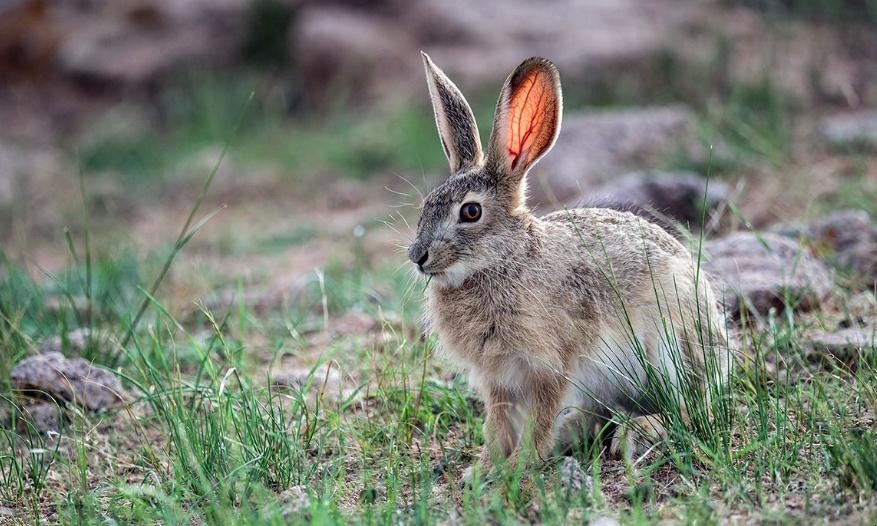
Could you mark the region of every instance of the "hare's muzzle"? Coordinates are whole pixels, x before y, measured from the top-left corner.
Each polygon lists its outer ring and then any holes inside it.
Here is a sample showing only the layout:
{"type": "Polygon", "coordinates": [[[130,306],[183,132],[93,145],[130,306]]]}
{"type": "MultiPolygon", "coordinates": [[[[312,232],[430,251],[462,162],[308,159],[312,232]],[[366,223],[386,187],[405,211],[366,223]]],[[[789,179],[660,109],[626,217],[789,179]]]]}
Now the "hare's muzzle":
{"type": "Polygon", "coordinates": [[[411,261],[416,264],[421,271],[423,270],[423,265],[425,265],[429,258],[429,254],[428,249],[421,247],[419,243],[414,243],[409,249],[408,254],[411,261]]]}

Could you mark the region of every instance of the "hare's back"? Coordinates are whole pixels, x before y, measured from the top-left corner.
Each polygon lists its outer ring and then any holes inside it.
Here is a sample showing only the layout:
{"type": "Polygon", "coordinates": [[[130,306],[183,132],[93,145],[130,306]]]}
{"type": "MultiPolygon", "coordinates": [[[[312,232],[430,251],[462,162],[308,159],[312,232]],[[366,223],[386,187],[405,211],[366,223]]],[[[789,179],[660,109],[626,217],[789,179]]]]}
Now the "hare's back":
{"type": "Polygon", "coordinates": [[[629,212],[603,208],[579,208],[553,212],[540,219],[572,236],[572,242],[588,252],[596,254],[602,253],[624,259],[637,258],[637,254],[650,257],[690,258],[690,253],[680,242],[660,226],[629,212]]]}
{"type": "MultiPolygon", "coordinates": [[[[656,289],[668,295],[672,304],[679,303],[674,299],[678,294],[687,301],[695,295],[694,281],[696,277],[695,263],[688,250],[664,229],[632,213],[600,208],[562,210],[542,217],[546,238],[543,248],[543,267],[553,268],[557,283],[556,296],[565,298],[574,306],[586,305],[605,313],[613,310],[621,293],[626,307],[640,306],[649,309],[653,306],[656,289]]],[[[643,311],[645,318],[655,313],[643,311]]]]}

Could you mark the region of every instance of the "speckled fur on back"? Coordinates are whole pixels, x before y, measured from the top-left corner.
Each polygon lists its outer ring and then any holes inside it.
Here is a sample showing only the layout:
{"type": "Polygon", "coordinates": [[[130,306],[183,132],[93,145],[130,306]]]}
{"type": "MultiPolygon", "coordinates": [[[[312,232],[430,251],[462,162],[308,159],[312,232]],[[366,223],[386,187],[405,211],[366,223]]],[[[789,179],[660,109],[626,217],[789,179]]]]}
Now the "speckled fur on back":
{"type": "MultiPolygon", "coordinates": [[[[558,71],[547,59],[527,59],[509,76],[500,94],[493,130],[485,157],[471,110],[455,85],[424,55],[427,78],[441,140],[453,174],[425,198],[417,232],[408,254],[419,270],[429,277],[426,316],[444,351],[469,371],[470,380],[485,401],[487,442],[481,462],[488,463],[493,456],[513,457],[519,449],[529,420],[536,451],[545,456],[560,437],[565,442],[576,440],[598,420],[621,410],[630,413],[654,440],[661,436],[660,420],[644,407],[645,368],[636,351],[643,348],[646,361],[671,376],[678,375],[670,353],[675,344],[684,357],[684,375],[703,380],[705,350],[726,352],[725,333],[710,286],[699,272],[687,249],[661,228],[630,213],[601,209],[574,209],[536,218],[525,205],[527,171],[553,146],[560,128],[562,104],[558,71]],[[672,327],[673,342],[667,343],[667,326],[672,327]]],[[[613,442],[613,450],[626,446],[620,435],[613,442]]]]}

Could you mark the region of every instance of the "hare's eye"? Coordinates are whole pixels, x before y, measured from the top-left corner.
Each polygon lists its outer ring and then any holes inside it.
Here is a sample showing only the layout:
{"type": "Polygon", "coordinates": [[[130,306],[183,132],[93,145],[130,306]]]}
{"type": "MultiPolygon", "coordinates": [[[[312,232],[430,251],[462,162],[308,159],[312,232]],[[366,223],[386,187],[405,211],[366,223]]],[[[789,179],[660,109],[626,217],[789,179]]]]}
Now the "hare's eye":
{"type": "Polygon", "coordinates": [[[482,209],[480,204],[472,202],[462,204],[460,211],[460,222],[475,222],[479,220],[482,214],[482,209]]]}

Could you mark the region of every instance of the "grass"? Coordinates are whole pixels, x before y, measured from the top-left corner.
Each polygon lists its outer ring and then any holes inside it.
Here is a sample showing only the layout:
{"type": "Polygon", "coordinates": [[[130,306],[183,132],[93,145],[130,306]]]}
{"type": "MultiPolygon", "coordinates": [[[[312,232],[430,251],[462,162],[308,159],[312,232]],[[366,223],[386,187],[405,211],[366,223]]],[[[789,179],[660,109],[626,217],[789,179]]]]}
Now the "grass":
{"type": "MultiPolygon", "coordinates": [[[[465,386],[434,354],[434,341],[418,339],[419,330],[404,318],[381,322],[384,337],[373,343],[355,337],[334,341],[323,356],[356,378],[352,394],[339,398],[271,385],[272,365],[301,352],[296,339],[308,340],[323,318],[320,305],[328,304],[331,319],[348,309],[364,307],[360,298],[393,296],[374,305],[373,314],[379,321],[382,308],[414,310],[416,302],[403,291],[375,293],[382,285],[406,281],[395,270],[366,268],[358,282],[339,270],[325,272],[323,286],[310,287],[289,316],[263,318],[235,308],[221,318],[205,311],[196,320],[180,321],[163,308],[135,332],[118,373],[137,399],[130,408],[90,416],[68,407],[68,422],[59,435],[47,437],[28,429],[4,428],[0,453],[3,500],[35,520],[55,507],[59,522],[237,522],[264,524],[285,522],[366,523],[406,522],[431,523],[454,516],[467,523],[537,520],[552,524],[617,510],[625,524],[647,524],[668,514],[682,521],[715,520],[721,515],[715,504],[757,517],[784,522],[811,519],[858,501],[863,520],[874,516],[877,481],[873,451],[874,428],[865,415],[877,405],[877,352],[866,350],[854,370],[838,364],[804,382],[791,373],[768,373],[778,363],[791,368],[805,363],[803,334],[808,327],[791,315],[770,318],[766,329],[747,333],[751,356],[732,379],[723,425],[714,429],[724,445],[717,449],[688,427],[674,427],[666,454],[650,456],[634,467],[602,456],[599,442],[575,454],[609,493],[565,493],[552,464],[524,473],[505,473],[492,487],[458,488],[455,477],[471,462],[481,440],[481,408],[465,386]],[[285,517],[280,493],[293,486],[303,486],[309,497],[307,506],[285,517]],[[270,343],[260,352],[247,351],[243,335],[251,338],[257,332],[270,343]],[[785,505],[804,499],[802,512],[785,505]],[[206,327],[210,335],[193,336],[206,327]]],[[[30,352],[23,342],[60,329],[47,320],[39,327],[13,322],[14,330],[5,325],[3,335],[16,360],[30,352]]],[[[3,297],[42,312],[46,298],[5,289],[3,297]]],[[[124,329],[123,321],[110,322],[107,328],[124,329]]],[[[320,384],[314,369],[308,382],[320,384]]],[[[39,290],[37,284],[15,290],[39,290]]]]}
{"type": "MultiPolygon", "coordinates": [[[[80,254],[71,268],[39,284],[7,259],[0,288],[3,355],[0,365],[6,412],[14,415],[0,435],[0,492],[23,523],[48,517],[63,523],[119,522],[132,523],[433,523],[451,519],[467,523],[536,521],[556,525],[609,513],[629,524],[649,524],[660,519],[697,523],[718,521],[729,513],[776,522],[808,522],[829,513],[841,513],[852,522],[873,520],[877,511],[877,466],[874,461],[873,411],[877,404],[877,349],[865,349],[854,367],[831,362],[805,382],[799,371],[809,366],[805,333],[822,322],[783,312],[769,316],[763,325],[743,327],[746,357],[723,390],[712,418],[683,422],[678,403],[656,376],[651,389],[669,424],[669,441],[657,452],[636,461],[607,458],[604,440],[585,443],[573,453],[596,480],[593,491],[568,491],[554,462],[502,472],[491,485],[459,486],[459,475],[474,459],[482,438],[482,409],[461,378],[435,354],[435,341],[423,337],[417,320],[420,288],[404,271],[372,264],[367,258],[329,265],[281,312],[259,314],[242,305],[179,319],[154,291],[148,296],[136,261],[127,253],[112,259],[80,254]],[[66,406],[66,423],[57,434],[44,435],[29,426],[8,383],[9,370],[44,338],[84,326],[131,338],[122,347],[96,350],[89,357],[97,363],[114,367],[135,400],[127,407],[93,415],[66,406]],[[315,343],[350,311],[365,313],[379,326],[374,332],[336,336],[315,356],[315,343]],[[288,362],[313,364],[302,389],[280,387],[271,380],[288,362]],[[319,364],[329,364],[350,378],[342,395],[322,384],[326,374],[319,364]],[[95,317],[78,315],[76,297],[85,296],[95,317]],[[304,505],[284,498],[290,488],[308,495],[304,505]],[[132,320],[138,297],[146,307],[140,324],[132,320]]],[[[706,410],[696,391],[687,390],[686,404],[706,410]]],[[[185,241],[192,229],[187,225],[179,236],[185,241]]]]}

